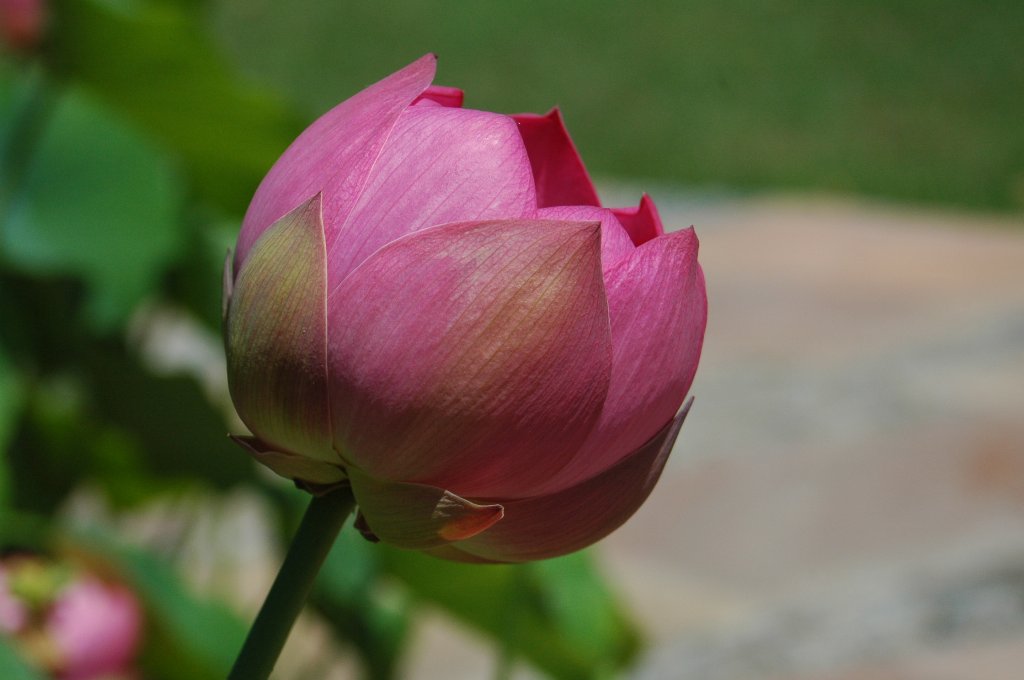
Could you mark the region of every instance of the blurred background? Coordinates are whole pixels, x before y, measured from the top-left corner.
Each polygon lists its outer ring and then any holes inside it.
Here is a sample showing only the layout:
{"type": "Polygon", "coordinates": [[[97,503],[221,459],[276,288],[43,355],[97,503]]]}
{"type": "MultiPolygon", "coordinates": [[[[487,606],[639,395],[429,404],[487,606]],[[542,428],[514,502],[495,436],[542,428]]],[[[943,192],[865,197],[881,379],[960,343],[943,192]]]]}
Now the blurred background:
{"type": "Polygon", "coordinates": [[[440,54],[439,83],[465,88],[469,107],[514,113],[560,107],[607,205],[635,205],[641,190],[653,195],[669,228],[697,227],[711,311],[694,407],[658,488],[632,521],[590,552],[522,567],[469,568],[375,546],[344,530],[281,662],[278,678],[635,678],[699,680],[1016,680],[1024,657],[1024,2],[927,0],[689,0],[680,2],[338,3],[327,0],[0,0],[0,631],[0,678],[68,677],[69,653],[53,640],[47,613],[79,583],[97,579],[115,593],[131,592],[140,630],[121,677],[212,679],[224,677],[304,505],[303,495],[257,468],[223,436],[241,428],[228,404],[219,335],[220,269],[256,184],[295,134],[329,107],[430,50],[440,54]],[[14,615],[13,599],[30,603],[28,616],[14,615]]]}

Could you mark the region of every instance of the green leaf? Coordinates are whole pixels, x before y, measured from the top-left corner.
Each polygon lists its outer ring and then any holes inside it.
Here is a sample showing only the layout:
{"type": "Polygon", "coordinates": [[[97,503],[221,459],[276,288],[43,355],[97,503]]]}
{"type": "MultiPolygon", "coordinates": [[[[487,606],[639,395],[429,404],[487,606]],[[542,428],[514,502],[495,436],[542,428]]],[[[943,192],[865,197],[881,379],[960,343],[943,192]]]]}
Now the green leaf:
{"type": "MultiPolygon", "coordinates": [[[[196,380],[186,375],[156,375],[136,357],[122,352],[97,350],[88,358],[95,413],[103,422],[118,426],[131,437],[133,444],[141,453],[141,467],[156,479],[171,480],[197,480],[204,484],[222,487],[230,487],[253,476],[255,468],[249,456],[228,438],[223,416],[213,409],[196,380]]],[[[117,468],[107,467],[110,472],[117,472],[117,468]]]]}
{"type": "Polygon", "coordinates": [[[5,210],[11,194],[19,183],[26,156],[45,121],[41,109],[46,108],[49,93],[45,85],[45,75],[39,66],[19,69],[3,60],[0,53],[0,210],[5,210]]]}
{"type": "Polygon", "coordinates": [[[180,246],[182,235],[177,222],[181,198],[180,179],[164,153],[83,91],[72,89],[57,98],[47,124],[28,159],[0,230],[0,246],[8,260],[22,269],[37,274],[82,276],[90,286],[89,317],[96,326],[108,328],[125,317],[151,289],[180,246]]]}
{"type": "Polygon", "coordinates": [[[45,676],[40,672],[34,669],[20,657],[6,638],[0,635],[0,676],[6,680],[45,680],[45,676]]]}
{"type": "Polygon", "coordinates": [[[590,553],[584,551],[571,554],[558,559],[541,561],[524,565],[532,574],[533,580],[540,593],[543,610],[571,646],[581,651],[585,656],[596,659],[605,658],[611,662],[629,660],[636,652],[639,640],[636,630],[600,573],[590,553]]]}
{"type": "Polygon", "coordinates": [[[142,2],[118,3],[95,0],[65,0],[56,4],[52,57],[57,71],[85,84],[119,112],[129,116],[168,147],[181,155],[195,181],[193,191],[231,212],[242,212],[270,165],[302,129],[301,121],[268,93],[241,83],[206,33],[198,7],[191,11],[169,3],[142,2]]]}
{"type": "Polygon", "coordinates": [[[381,545],[379,551],[386,570],[401,580],[418,596],[443,608],[460,620],[493,637],[506,652],[522,657],[540,669],[557,678],[604,678],[611,670],[624,667],[635,654],[640,639],[637,632],[597,573],[587,555],[575,555],[530,565],[468,565],[437,560],[419,553],[402,551],[381,545]]]}

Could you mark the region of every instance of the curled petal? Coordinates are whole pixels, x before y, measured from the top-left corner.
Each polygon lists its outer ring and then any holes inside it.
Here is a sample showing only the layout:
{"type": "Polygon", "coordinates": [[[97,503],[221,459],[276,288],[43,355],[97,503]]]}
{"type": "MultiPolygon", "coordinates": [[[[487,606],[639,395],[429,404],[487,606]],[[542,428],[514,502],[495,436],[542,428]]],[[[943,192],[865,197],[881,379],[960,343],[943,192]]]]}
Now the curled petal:
{"type": "Polygon", "coordinates": [[[293,142],[275,164],[261,183],[246,213],[236,252],[236,272],[245,260],[252,245],[267,228],[310,196],[323,192],[327,246],[333,244],[338,228],[348,215],[391,130],[403,110],[430,85],[436,71],[436,56],[428,54],[338,105],[318,119],[293,142]]]}
{"type": "Polygon", "coordinates": [[[501,522],[474,537],[454,544],[436,556],[461,561],[473,561],[455,551],[495,562],[519,562],[554,557],[581,549],[601,539],[623,524],[645,501],[659,478],[689,409],[689,404],[642,447],[600,474],[567,489],[552,494],[501,502],[505,510],[505,516],[501,522]]]}
{"type": "Polygon", "coordinates": [[[597,224],[526,220],[449,224],[415,233],[376,251],[330,296],[330,390],[336,449],[350,462],[376,478],[444,486],[468,497],[524,493],[562,468],[581,445],[597,419],[607,390],[611,353],[597,224]]]}
{"type": "Polygon", "coordinates": [[[338,465],[300,455],[274,450],[258,439],[253,437],[229,435],[232,440],[238,444],[258,462],[264,465],[280,476],[297,481],[319,486],[334,485],[346,479],[345,471],[338,465]]]}
{"type": "Polygon", "coordinates": [[[450,542],[469,538],[489,528],[503,517],[503,507],[499,504],[476,504],[446,490],[428,485],[378,481],[355,468],[349,468],[351,486],[365,524],[375,537],[401,548],[414,549],[436,548],[450,542]]]}
{"type": "Polygon", "coordinates": [[[464,100],[464,94],[462,90],[457,88],[444,86],[431,85],[412,103],[415,105],[439,105],[454,108],[461,108],[464,100]]]}
{"type": "Polygon", "coordinates": [[[355,267],[378,248],[404,235],[423,228],[451,222],[520,217],[532,214],[535,197],[528,159],[513,122],[506,116],[481,111],[435,107],[416,107],[406,111],[399,119],[350,216],[341,227],[334,248],[328,248],[330,285],[332,289],[355,267]]]}
{"type": "Polygon", "coordinates": [[[529,156],[537,189],[537,206],[541,208],[564,205],[582,205],[599,206],[600,202],[592,182],[565,126],[559,110],[555,108],[543,116],[535,114],[520,114],[513,116],[517,123],[529,156]]]}
{"type": "Polygon", "coordinates": [[[635,245],[639,246],[646,242],[664,234],[664,228],[656,207],[652,199],[645,192],[641,198],[640,202],[636,208],[616,208],[612,210],[630,236],[635,245]]]}
{"type": "Polygon", "coordinates": [[[610,210],[591,206],[559,206],[537,210],[537,218],[574,221],[596,221],[601,223],[601,249],[602,271],[607,272],[615,266],[624,258],[629,256],[635,249],[627,233],[610,210]]]}
{"type": "Polygon", "coordinates": [[[274,224],[255,244],[237,277],[228,306],[225,334],[229,387],[238,414],[251,431],[275,450],[287,451],[330,461],[338,461],[331,447],[330,425],[327,402],[325,300],[326,268],[319,194],[274,224]]]}
{"type": "Polygon", "coordinates": [[[649,439],[677,410],[688,392],[698,366],[707,318],[707,302],[703,274],[697,261],[698,241],[692,228],[660,237],[643,245],[605,276],[612,330],[613,356],[612,380],[600,420],[578,456],[545,487],[552,490],[591,476],[610,466],[649,439]]]}

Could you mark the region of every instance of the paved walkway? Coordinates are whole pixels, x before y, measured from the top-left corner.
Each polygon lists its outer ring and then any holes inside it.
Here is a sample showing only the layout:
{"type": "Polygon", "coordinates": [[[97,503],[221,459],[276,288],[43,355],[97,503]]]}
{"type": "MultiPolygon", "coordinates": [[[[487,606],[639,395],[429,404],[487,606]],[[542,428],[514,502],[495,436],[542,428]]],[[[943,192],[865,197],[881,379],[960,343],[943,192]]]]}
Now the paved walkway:
{"type": "Polygon", "coordinates": [[[636,677],[681,680],[897,680],[1017,680],[1024,665],[1024,228],[1024,221],[822,200],[762,199],[669,208],[666,223],[697,226],[709,289],[710,317],[703,363],[693,391],[697,400],[662,481],[641,513],[600,547],[611,574],[627,595],[654,644],[636,677]]]}

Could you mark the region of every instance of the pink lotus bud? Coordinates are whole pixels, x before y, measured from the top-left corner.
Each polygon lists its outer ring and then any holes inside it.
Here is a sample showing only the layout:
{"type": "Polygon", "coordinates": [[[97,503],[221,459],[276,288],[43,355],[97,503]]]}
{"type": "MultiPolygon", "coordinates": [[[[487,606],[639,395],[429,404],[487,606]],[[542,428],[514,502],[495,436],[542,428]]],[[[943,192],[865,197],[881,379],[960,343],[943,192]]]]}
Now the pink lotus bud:
{"type": "Polygon", "coordinates": [[[102,582],[89,575],[79,579],[69,585],[54,604],[46,624],[47,632],[58,652],[62,680],[95,680],[117,677],[128,677],[139,645],[142,625],[141,610],[133,594],[123,587],[102,582]]]}
{"type": "Polygon", "coordinates": [[[705,288],[693,229],[665,234],[653,202],[645,195],[637,208],[604,209],[558,113],[510,116],[461,108],[462,91],[431,86],[437,59],[430,54],[336,106],[304,131],[272,168],[252,199],[225,282],[225,330],[230,387],[235,406],[255,437],[238,438],[260,462],[310,488],[348,482],[354,491],[364,532],[396,545],[467,561],[522,561],[564,554],[595,542],[625,521],[645,500],[661,472],[682,421],[679,411],[697,369],[706,321],[705,288]]]}
{"type": "Polygon", "coordinates": [[[27,51],[35,47],[42,37],[46,18],[46,3],[42,0],[0,0],[0,38],[10,47],[17,50],[27,51]]]}

